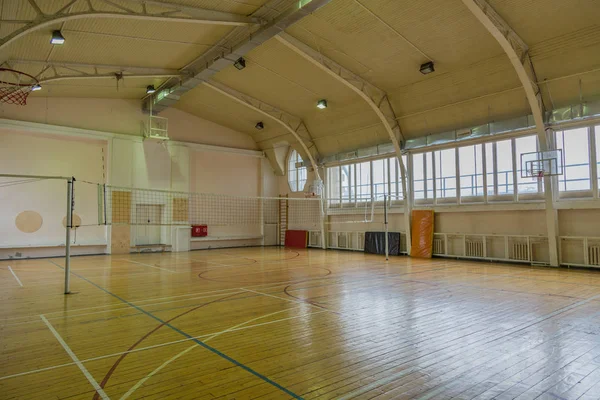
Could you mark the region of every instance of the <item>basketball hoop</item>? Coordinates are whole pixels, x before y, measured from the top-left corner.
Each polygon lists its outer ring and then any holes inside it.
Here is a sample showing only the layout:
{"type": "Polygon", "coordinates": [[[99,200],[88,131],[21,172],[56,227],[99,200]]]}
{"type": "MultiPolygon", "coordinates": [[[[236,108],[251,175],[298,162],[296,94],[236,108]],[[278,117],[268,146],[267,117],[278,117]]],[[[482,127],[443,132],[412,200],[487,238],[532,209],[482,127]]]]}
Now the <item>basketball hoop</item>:
{"type": "Polygon", "coordinates": [[[537,178],[539,182],[543,181],[545,174],[546,173],[542,170],[541,170],[537,172],[537,178]]]}
{"type": "Polygon", "coordinates": [[[11,69],[4,68],[0,68],[0,102],[8,104],[21,105],[26,105],[27,98],[35,86],[39,85],[39,81],[33,76],[23,72],[11,69]]]}

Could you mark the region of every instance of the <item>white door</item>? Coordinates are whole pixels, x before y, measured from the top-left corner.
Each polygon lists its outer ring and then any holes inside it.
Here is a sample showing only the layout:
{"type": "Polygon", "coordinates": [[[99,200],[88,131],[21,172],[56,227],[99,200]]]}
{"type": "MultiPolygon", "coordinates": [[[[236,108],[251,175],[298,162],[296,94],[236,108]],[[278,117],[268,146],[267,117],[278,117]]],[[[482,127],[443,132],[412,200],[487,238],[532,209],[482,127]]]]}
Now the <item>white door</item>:
{"type": "Polygon", "coordinates": [[[136,223],[138,224],[136,228],[136,245],[147,245],[160,244],[161,240],[161,226],[160,226],[162,206],[161,205],[141,204],[136,204],[136,223]]]}

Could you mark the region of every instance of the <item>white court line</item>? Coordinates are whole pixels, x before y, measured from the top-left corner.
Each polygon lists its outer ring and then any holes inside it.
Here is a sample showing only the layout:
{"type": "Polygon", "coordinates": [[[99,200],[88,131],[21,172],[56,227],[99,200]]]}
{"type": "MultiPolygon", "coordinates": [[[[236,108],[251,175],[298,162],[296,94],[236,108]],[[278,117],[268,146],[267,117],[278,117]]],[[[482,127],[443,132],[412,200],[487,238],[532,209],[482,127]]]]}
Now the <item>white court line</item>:
{"type": "MultiPolygon", "coordinates": [[[[165,362],[141,379],[124,394],[119,400],[125,400],[148,380],[157,373],[163,369],[171,363],[199,346],[195,343],[189,347],[176,355],[165,361],[165,362]]],[[[217,333],[202,341],[205,343],[209,341],[214,338],[226,333],[234,330],[254,321],[292,310],[291,308],[275,312],[251,319],[244,322],[231,327],[223,331],[217,333]]]]}
{"type": "Polygon", "coordinates": [[[40,315],[40,317],[44,322],[67,353],[71,358],[74,362],[80,369],[87,379],[92,385],[103,400],[111,400],[108,396],[85,367],[58,333],[51,324],[44,316],[45,315],[40,315]]]}
{"type": "Polygon", "coordinates": [[[176,271],[168,270],[170,269],[163,268],[148,264],[130,260],[122,260],[125,261],[141,265],[148,267],[157,269],[165,271],[172,273],[176,273],[176,271]]]}
{"type": "Polygon", "coordinates": [[[16,274],[10,266],[8,266],[8,268],[14,277],[17,281],[20,286],[23,287],[23,284],[22,283],[16,274]]]}
{"type": "MultiPolygon", "coordinates": [[[[85,363],[118,356],[125,354],[139,352],[167,346],[197,339],[200,339],[223,333],[225,332],[216,332],[188,338],[180,339],[175,341],[163,343],[145,347],[138,348],[128,351],[119,352],[81,360],[81,363],[85,363]]],[[[319,314],[327,312],[325,309],[320,311],[307,313],[296,316],[284,318],[267,322],[251,325],[233,329],[232,327],[226,331],[230,332],[239,331],[261,326],[268,325],[280,322],[319,314]]],[[[8,379],[47,371],[69,366],[76,365],[76,363],[72,362],[28,371],[10,375],[0,377],[0,381],[8,379]]]]}
{"type": "Polygon", "coordinates": [[[326,309],[327,308],[317,306],[308,302],[299,301],[299,300],[285,298],[281,297],[252,290],[244,288],[240,288],[241,290],[265,296],[272,297],[277,299],[295,303],[304,305],[308,305],[312,307],[332,313],[336,314],[340,314],[338,312],[326,309]]]}
{"type": "MultiPolygon", "coordinates": [[[[211,293],[218,293],[229,294],[226,292],[230,292],[243,289],[240,287],[233,287],[233,288],[214,290],[194,293],[190,293],[183,295],[161,297],[157,297],[130,301],[134,304],[139,305],[143,305],[144,302],[167,299],[171,299],[194,296],[211,293]]],[[[245,286],[245,288],[267,288],[271,286],[277,287],[286,284],[291,284],[295,283],[316,281],[324,279],[342,279],[339,277],[335,277],[331,275],[322,277],[306,278],[300,278],[292,280],[267,283],[245,286]]],[[[118,306],[119,302],[115,304],[80,308],[75,308],[67,311],[67,313],[77,311],[118,306]]],[[[0,321],[1,322],[38,317],[37,313],[30,315],[18,317],[5,318],[0,321]]],[[[59,314],[64,314],[65,311],[48,312],[44,315],[59,314]]],[[[389,277],[385,276],[375,279],[386,279],[389,277]]],[[[176,273],[189,273],[189,271],[185,271],[183,272],[173,272],[176,273]]],[[[125,305],[121,308],[127,308],[125,305]]]]}

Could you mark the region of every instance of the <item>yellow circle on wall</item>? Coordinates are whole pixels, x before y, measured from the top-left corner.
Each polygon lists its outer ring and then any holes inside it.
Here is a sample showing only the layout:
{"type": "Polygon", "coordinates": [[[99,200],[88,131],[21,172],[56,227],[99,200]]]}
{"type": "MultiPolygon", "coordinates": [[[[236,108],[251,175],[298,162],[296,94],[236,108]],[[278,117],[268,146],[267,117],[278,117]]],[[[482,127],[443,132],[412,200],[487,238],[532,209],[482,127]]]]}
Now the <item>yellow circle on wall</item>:
{"type": "MultiPolygon", "coordinates": [[[[72,218],[72,226],[73,228],[77,228],[80,226],[81,226],[82,221],[80,216],[75,213],[73,213],[72,218]]],[[[63,226],[66,228],[67,223],[66,222],[66,216],[65,216],[62,221],[63,226]]]]}
{"type": "Polygon", "coordinates": [[[28,233],[33,233],[39,230],[43,223],[43,219],[41,215],[37,212],[33,211],[22,211],[15,219],[15,225],[21,232],[28,233]]]}

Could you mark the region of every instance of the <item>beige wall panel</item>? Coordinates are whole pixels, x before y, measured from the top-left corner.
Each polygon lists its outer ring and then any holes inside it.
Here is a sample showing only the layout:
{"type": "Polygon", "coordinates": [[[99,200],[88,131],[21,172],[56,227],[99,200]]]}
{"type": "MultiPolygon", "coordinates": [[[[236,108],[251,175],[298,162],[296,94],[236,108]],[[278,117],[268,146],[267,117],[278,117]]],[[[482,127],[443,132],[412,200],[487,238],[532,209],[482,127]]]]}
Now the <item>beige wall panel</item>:
{"type": "Polygon", "coordinates": [[[111,228],[111,254],[126,254],[130,252],[131,243],[130,238],[130,225],[113,225],[111,228]]]}
{"type": "Polygon", "coordinates": [[[121,191],[112,191],[111,205],[112,215],[112,224],[129,224],[131,220],[131,192],[121,191]]]}
{"type": "Polygon", "coordinates": [[[600,237],[600,209],[580,209],[578,210],[559,210],[559,227],[561,236],[585,236],[600,237]]]}
{"type": "MultiPolygon", "coordinates": [[[[175,108],[169,108],[161,113],[162,117],[169,118],[169,135],[174,140],[228,147],[255,150],[258,148],[251,136],[247,134],[193,115],[175,108]]],[[[265,130],[272,128],[274,123],[270,123],[265,120],[265,130]]],[[[256,121],[251,129],[255,130],[254,126],[260,119],[257,117],[251,121],[256,121]]]]}
{"type": "Polygon", "coordinates": [[[260,170],[259,168],[261,159],[259,158],[233,154],[208,152],[204,151],[193,151],[191,155],[191,192],[221,194],[241,196],[259,196],[260,170]]]}
{"type": "Polygon", "coordinates": [[[494,234],[505,235],[547,235],[544,211],[539,210],[531,211],[500,211],[478,212],[448,212],[450,213],[438,212],[435,213],[435,232],[440,233],[494,234]]]}

